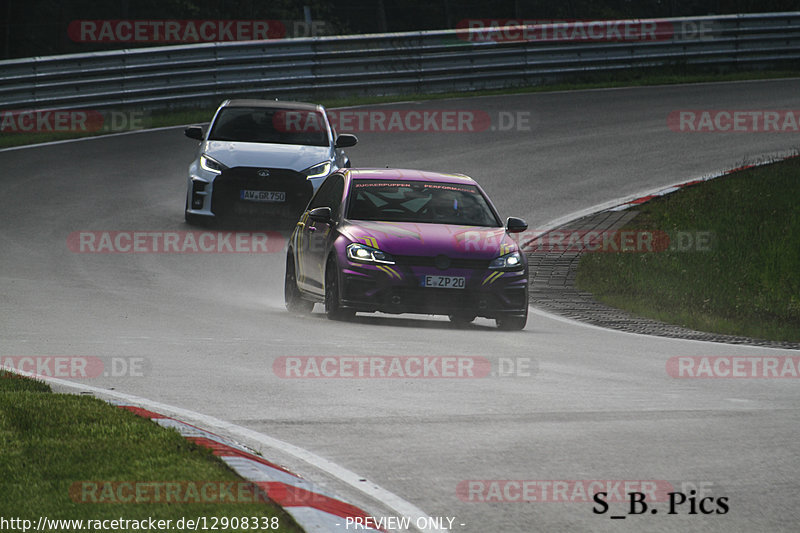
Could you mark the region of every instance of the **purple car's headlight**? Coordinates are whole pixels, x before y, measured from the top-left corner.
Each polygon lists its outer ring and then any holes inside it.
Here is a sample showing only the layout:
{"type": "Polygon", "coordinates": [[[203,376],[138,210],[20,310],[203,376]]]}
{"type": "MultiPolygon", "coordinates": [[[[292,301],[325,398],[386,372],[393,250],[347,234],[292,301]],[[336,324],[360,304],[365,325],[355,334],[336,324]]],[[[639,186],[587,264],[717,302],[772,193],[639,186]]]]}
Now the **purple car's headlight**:
{"type": "Polygon", "coordinates": [[[379,264],[395,264],[395,262],[391,255],[377,249],[358,243],[351,243],[346,249],[348,259],[355,262],[379,264]]]}
{"type": "Polygon", "coordinates": [[[504,270],[508,271],[521,270],[524,268],[521,253],[517,251],[498,257],[491,261],[488,269],[499,270],[504,270]]]}

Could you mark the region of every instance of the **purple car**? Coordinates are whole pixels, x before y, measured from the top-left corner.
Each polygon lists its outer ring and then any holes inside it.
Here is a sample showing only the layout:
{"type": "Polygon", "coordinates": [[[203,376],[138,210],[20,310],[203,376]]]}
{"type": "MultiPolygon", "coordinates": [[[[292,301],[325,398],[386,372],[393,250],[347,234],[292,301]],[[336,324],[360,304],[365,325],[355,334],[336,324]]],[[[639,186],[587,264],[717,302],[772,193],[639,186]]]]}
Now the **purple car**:
{"type": "Polygon", "coordinates": [[[358,312],[445,314],[455,323],[467,324],[479,316],[495,319],[500,329],[517,330],[525,327],[528,310],[528,270],[526,258],[509,234],[527,230],[527,222],[510,216],[504,226],[489,199],[475,181],[464,175],[395,169],[342,169],[327,177],[311,200],[290,238],[285,275],[285,298],[287,310],[296,313],[309,313],[315,302],[324,303],[327,317],[339,320],[348,319],[358,312]]]}

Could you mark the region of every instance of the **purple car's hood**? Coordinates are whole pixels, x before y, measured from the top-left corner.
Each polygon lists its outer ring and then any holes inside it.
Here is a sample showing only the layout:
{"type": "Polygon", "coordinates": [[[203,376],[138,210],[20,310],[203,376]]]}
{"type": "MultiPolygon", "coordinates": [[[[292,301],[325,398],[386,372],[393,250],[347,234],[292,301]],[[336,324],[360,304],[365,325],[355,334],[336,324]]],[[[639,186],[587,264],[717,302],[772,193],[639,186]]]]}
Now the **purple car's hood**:
{"type": "Polygon", "coordinates": [[[517,243],[507,235],[503,227],[493,228],[470,226],[423,223],[363,221],[348,221],[339,230],[352,241],[363,243],[382,250],[390,254],[396,255],[435,256],[442,254],[452,258],[491,259],[518,249],[517,243]]]}

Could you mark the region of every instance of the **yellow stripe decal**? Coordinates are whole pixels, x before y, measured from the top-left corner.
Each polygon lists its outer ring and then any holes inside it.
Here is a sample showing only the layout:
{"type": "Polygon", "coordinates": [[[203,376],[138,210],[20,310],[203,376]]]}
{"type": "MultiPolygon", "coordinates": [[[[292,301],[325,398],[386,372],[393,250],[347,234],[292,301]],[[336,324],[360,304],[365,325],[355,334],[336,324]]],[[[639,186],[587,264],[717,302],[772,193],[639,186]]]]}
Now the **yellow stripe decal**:
{"type": "Polygon", "coordinates": [[[494,281],[503,275],[503,272],[494,272],[488,276],[483,280],[482,285],[490,284],[494,283],[494,281]]]}
{"type": "Polygon", "coordinates": [[[394,278],[401,279],[401,278],[400,274],[390,267],[383,265],[376,265],[377,268],[386,273],[390,278],[394,278]]]}
{"type": "Polygon", "coordinates": [[[396,271],[392,268],[388,266],[384,267],[397,277],[397,279],[401,279],[401,275],[396,271]]]}

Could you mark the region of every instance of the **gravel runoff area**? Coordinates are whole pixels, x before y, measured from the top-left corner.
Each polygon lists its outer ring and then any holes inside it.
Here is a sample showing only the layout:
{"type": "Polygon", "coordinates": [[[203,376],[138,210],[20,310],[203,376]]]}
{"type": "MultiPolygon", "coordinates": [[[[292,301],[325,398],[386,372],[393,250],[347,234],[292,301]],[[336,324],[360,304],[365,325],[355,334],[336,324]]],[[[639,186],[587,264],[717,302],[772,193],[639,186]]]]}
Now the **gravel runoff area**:
{"type": "MultiPolygon", "coordinates": [[[[667,337],[798,350],[800,343],[765,340],[697,331],[647,318],[636,316],[628,312],[608,306],[595,300],[591,293],[576,290],[574,283],[581,254],[587,252],[580,245],[564,247],[568,250],[556,251],[552,247],[527,253],[530,267],[530,302],[534,307],[572,319],[598,326],[627,332],[667,337]]],[[[632,209],[619,211],[606,210],[574,220],[551,230],[531,241],[526,248],[531,249],[541,242],[547,242],[547,235],[556,231],[566,232],[571,231],[612,231],[620,229],[638,213],[632,209]]]]}

